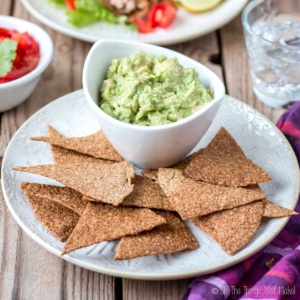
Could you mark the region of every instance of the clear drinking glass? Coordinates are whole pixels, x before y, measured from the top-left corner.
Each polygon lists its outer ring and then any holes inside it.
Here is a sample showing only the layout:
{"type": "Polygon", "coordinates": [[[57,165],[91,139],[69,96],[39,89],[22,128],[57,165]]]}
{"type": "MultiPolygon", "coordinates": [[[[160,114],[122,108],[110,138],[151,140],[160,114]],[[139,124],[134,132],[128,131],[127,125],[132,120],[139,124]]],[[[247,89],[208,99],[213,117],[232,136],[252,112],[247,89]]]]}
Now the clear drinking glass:
{"type": "Polygon", "coordinates": [[[253,81],[253,89],[258,99],[272,107],[276,108],[285,107],[291,103],[296,101],[300,101],[300,0],[251,0],[244,9],[242,15],[242,20],[247,51],[249,59],[250,70],[253,81]]]}

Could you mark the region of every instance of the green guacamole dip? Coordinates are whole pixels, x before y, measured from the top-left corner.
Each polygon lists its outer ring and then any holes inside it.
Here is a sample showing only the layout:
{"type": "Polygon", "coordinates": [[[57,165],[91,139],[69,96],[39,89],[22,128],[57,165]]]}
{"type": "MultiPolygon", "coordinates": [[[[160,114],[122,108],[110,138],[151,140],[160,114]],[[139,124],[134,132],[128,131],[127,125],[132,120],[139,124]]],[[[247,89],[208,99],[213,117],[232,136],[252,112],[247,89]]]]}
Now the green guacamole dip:
{"type": "Polygon", "coordinates": [[[164,55],[156,56],[140,51],[129,56],[113,60],[111,65],[108,70],[106,79],[101,88],[101,95],[100,106],[102,110],[114,118],[127,123],[148,126],[154,126],[172,123],[187,117],[213,99],[213,92],[205,88],[201,83],[198,75],[195,69],[191,68],[185,68],[179,63],[177,58],[168,58],[164,55]]]}

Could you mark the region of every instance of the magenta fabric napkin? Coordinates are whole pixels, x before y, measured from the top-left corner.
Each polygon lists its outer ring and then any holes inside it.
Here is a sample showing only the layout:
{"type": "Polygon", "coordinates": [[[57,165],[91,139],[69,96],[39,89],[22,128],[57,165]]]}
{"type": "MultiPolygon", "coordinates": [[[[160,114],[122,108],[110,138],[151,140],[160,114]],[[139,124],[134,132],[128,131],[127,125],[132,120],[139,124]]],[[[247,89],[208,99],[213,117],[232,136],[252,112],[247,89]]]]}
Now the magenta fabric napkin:
{"type": "MultiPolygon", "coordinates": [[[[299,214],[291,217],[287,224],[277,237],[266,247],[251,257],[240,263],[234,266],[210,275],[198,277],[192,281],[182,300],[214,300],[229,299],[233,300],[238,299],[279,299],[300,300],[300,214],[299,214]],[[265,267],[267,262],[271,263],[271,267],[265,267]]],[[[300,102],[294,104],[291,108],[284,113],[277,124],[278,127],[283,133],[291,144],[300,164],[300,102]]],[[[295,210],[300,213],[300,202],[298,198],[298,203],[295,210]]]]}

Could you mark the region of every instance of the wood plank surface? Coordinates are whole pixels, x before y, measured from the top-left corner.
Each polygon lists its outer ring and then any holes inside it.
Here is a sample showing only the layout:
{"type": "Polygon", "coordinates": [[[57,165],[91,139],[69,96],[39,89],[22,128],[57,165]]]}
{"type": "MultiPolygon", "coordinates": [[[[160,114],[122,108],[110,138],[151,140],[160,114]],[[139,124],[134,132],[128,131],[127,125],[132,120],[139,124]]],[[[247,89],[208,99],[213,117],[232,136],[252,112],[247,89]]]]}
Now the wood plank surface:
{"type": "MultiPolygon", "coordinates": [[[[148,300],[156,299],[169,300],[179,300],[185,292],[191,279],[168,281],[152,281],[120,279],[90,271],[71,264],[51,254],[28,237],[16,223],[7,208],[2,194],[0,194],[0,269],[1,273],[0,280],[0,300],[13,299],[30,300],[34,299],[53,300],[59,299],[148,300]]],[[[55,99],[68,93],[82,88],[81,76],[85,58],[92,44],[79,41],[59,33],[44,26],[27,12],[19,0],[2,0],[0,6],[0,13],[6,15],[10,14],[34,22],[46,30],[52,38],[55,46],[54,58],[51,64],[43,74],[38,86],[28,100],[16,108],[2,114],[1,123],[0,156],[2,156],[6,147],[16,130],[35,112],[55,99]]],[[[274,110],[266,106],[257,100],[253,92],[243,37],[240,16],[220,30],[194,40],[169,47],[169,48],[182,53],[204,64],[214,71],[226,83],[227,93],[251,105],[264,114],[275,123],[281,114],[283,110],[274,110]]]]}

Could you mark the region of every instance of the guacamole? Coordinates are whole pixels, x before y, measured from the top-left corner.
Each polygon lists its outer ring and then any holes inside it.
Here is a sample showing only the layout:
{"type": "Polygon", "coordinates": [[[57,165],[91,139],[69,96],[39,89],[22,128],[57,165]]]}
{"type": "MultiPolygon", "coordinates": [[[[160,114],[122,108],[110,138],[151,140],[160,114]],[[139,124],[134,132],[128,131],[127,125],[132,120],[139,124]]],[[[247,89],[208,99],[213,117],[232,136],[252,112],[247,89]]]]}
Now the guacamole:
{"type": "Polygon", "coordinates": [[[140,51],[139,51],[127,57],[114,59],[107,73],[107,78],[103,83],[101,89],[100,106],[102,110],[114,118],[127,123],[148,126],[154,126],[167,124],[175,122],[187,117],[213,99],[213,95],[212,91],[205,88],[200,82],[198,73],[192,68],[185,68],[179,63],[177,58],[168,58],[164,55],[156,56],[140,51]]]}

